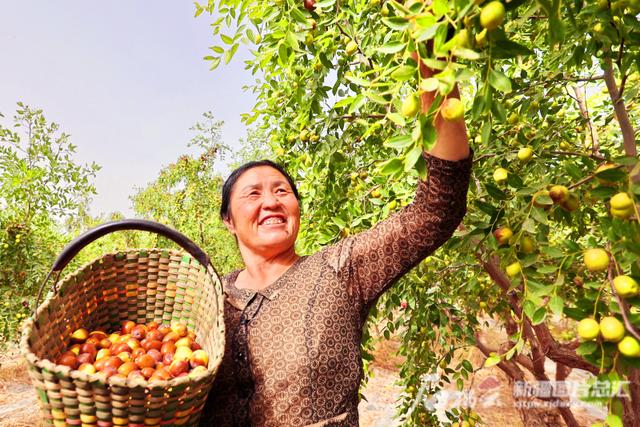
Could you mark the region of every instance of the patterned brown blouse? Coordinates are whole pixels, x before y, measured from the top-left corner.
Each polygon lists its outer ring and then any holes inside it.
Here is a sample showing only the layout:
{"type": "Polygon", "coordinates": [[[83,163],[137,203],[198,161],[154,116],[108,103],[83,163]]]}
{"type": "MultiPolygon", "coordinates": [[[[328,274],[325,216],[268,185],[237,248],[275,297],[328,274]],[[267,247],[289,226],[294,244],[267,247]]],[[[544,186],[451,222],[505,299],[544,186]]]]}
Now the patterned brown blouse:
{"type": "Polygon", "coordinates": [[[277,280],[260,292],[236,288],[234,284],[239,271],[230,274],[224,278],[225,294],[226,348],[222,363],[203,414],[201,426],[258,426],[273,427],[304,426],[358,426],[358,391],[362,376],[361,347],[362,329],[369,310],[379,296],[400,277],[446,241],[453,233],[466,212],[466,196],[472,162],[471,158],[457,162],[443,160],[426,155],[430,177],[418,183],[415,201],[370,229],[342,240],[310,256],[300,258],[277,280]]]}

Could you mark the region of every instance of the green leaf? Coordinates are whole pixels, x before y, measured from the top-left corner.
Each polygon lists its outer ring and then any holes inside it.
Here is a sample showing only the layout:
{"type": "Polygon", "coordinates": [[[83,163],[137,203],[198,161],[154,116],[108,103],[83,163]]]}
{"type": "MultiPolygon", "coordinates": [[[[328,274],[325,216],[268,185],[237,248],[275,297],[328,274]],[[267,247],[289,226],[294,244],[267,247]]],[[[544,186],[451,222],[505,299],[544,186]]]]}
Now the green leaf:
{"type": "Polygon", "coordinates": [[[195,17],[197,17],[204,12],[204,8],[201,6],[196,2],[194,2],[194,3],[196,10],[194,16],[195,17]]]}
{"type": "Polygon", "coordinates": [[[563,251],[559,248],[554,246],[543,246],[541,250],[548,256],[552,258],[563,258],[565,255],[563,251]]]}
{"type": "Polygon", "coordinates": [[[336,109],[346,106],[351,105],[354,101],[356,97],[348,97],[339,101],[334,104],[333,108],[336,109]]]}
{"type": "MultiPolygon", "coordinates": [[[[496,119],[503,123],[506,122],[507,117],[507,113],[505,109],[502,105],[501,103],[496,101],[492,103],[492,104],[491,110],[496,119]]],[[[510,175],[510,179],[513,176],[518,176],[516,175],[510,175]]]]}
{"type": "Polygon", "coordinates": [[[564,300],[559,296],[555,295],[550,298],[549,303],[549,307],[553,313],[557,315],[561,315],[563,311],[564,305],[564,300]]]}
{"type": "MultiPolygon", "coordinates": [[[[630,156],[624,156],[620,157],[615,157],[612,161],[616,164],[627,166],[635,166],[638,164],[638,160],[636,157],[630,156]]],[[[638,142],[637,139],[636,142],[638,142]]]]}
{"type": "Polygon", "coordinates": [[[550,37],[553,42],[557,42],[562,40],[564,36],[565,27],[563,22],[557,14],[553,14],[555,15],[550,16],[549,23],[549,27],[550,37]]]}
{"type": "Polygon", "coordinates": [[[377,48],[376,50],[382,53],[387,54],[394,54],[399,52],[405,48],[406,44],[401,42],[390,42],[381,47],[377,48]]]}
{"type": "Polygon", "coordinates": [[[406,122],[404,118],[401,114],[397,113],[388,113],[386,116],[387,118],[397,125],[402,127],[405,126],[406,122]]]}
{"type": "Polygon", "coordinates": [[[336,2],[336,0],[322,0],[320,1],[315,3],[314,6],[317,8],[324,9],[328,9],[334,6],[336,2]]]}
{"type": "Polygon", "coordinates": [[[401,159],[397,158],[394,158],[385,162],[384,162],[380,169],[381,174],[386,175],[393,175],[402,171],[403,167],[403,163],[401,159]]]}
{"type": "Polygon", "coordinates": [[[536,305],[529,299],[527,299],[523,304],[523,310],[526,315],[530,318],[532,318],[536,310],[536,305]]]}
{"type": "Polygon", "coordinates": [[[295,50],[299,50],[299,44],[293,32],[287,32],[286,37],[286,39],[290,46],[295,50]]]}
{"type": "Polygon", "coordinates": [[[349,108],[349,113],[352,114],[357,111],[361,109],[366,103],[367,100],[365,96],[361,94],[359,94],[349,108]]]}
{"type": "Polygon", "coordinates": [[[607,169],[596,173],[597,177],[604,180],[609,181],[615,182],[624,180],[626,178],[626,174],[623,170],[611,168],[612,169],[607,169]]]}
{"type": "Polygon", "coordinates": [[[457,57],[473,61],[481,58],[481,55],[477,52],[470,49],[457,47],[453,49],[452,53],[457,57]]]}
{"type": "Polygon", "coordinates": [[[487,144],[490,142],[491,134],[492,130],[491,121],[487,120],[483,123],[481,130],[481,139],[483,144],[487,144]]]}
{"type": "Polygon", "coordinates": [[[493,44],[491,52],[491,57],[497,59],[502,59],[513,58],[519,56],[526,56],[531,55],[535,52],[524,46],[510,40],[502,39],[497,42],[493,44]]]}
{"type": "Polygon", "coordinates": [[[617,193],[617,190],[614,188],[606,186],[601,186],[595,188],[590,191],[591,196],[595,198],[602,199],[608,199],[610,198],[617,193]]]}
{"type": "Polygon", "coordinates": [[[308,25],[307,18],[298,8],[294,7],[290,9],[291,13],[291,17],[297,22],[306,26],[308,25]]]}
{"type": "Polygon", "coordinates": [[[426,28],[423,28],[417,31],[414,35],[416,42],[421,42],[432,39],[437,34],[438,30],[442,25],[440,23],[436,23],[426,28]]]}
{"type": "Polygon", "coordinates": [[[494,185],[488,182],[484,184],[487,192],[490,196],[498,200],[505,200],[507,196],[504,192],[494,185]]]}
{"type": "Polygon", "coordinates": [[[576,350],[576,354],[577,354],[581,356],[586,356],[594,353],[598,347],[598,345],[596,341],[588,341],[581,343],[577,349],[576,350]]]}
{"type": "Polygon", "coordinates": [[[499,356],[493,355],[494,356],[490,356],[485,360],[484,367],[486,367],[486,368],[494,366],[501,362],[501,358],[499,356]]]}
{"type": "Polygon", "coordinates": [[[558,270],[558,266],[554,265],[543,265],[539,267],[538,267],[536,271],[540,274],[547,274],[556,272],[558,270]]]}
{"type": "Polygon", "coordinates": [[[446,0],[434,0],[432,3],[432,9],[434,13],[437,17],[443,16],[445,14],[449,11],[449,2],[446,0]]]}
{"type": "Polygon", "coordinates": [[[476,199],[474,203],[480,210],[491,216],[495,215],[498,212],[496,208],[492,205],[483,201],[476,199]]]}
{"type": "Polygon", "coordinates": [[[415,166],[416,169],[418,173],[418,177],[423,180],[425,180],[427,176],[427,166],[426,161],[422,155],[418,160],[415,166]]]}
{"type": "Polygon", "coordinates": [[[409,79],[413,77],[417,70],[415,66],[404,65],[399,67],[390,74],[392,78],[397,81],[404,81],[409,79]]]}
{"type": "Polygon", "coordinates": [[[567,163],[565,169],[566,167],[567,172],[573,179],[577,180],[581,178],[582,174],[580,170],[577,165],[571,163],[567,163]]]}
{"type": "Polygon", "coordinates": [[[228,64],[238,49],[239,48],[239,44],[234,44],[229,50],[225,52],[224,56],[224,60],[226,64],[228,64]]]}
{"type": "Polygon", "coordinates": [[[546,212],[544,209],[537,207],[533,207],[531,211],[531,215],[533,219],[542,224],[548,224],[548,220],[546,212]]]}
{"type": "Polygon", "coordinates": [[[278,53],[280,61],[283,65],[285,65],[289,62],[288,59],[288,50],[286,45],[282,43],[281,43],[278,48],[278,53]]]}
{"type": "Polygon", "coordinates": [[[547,313],[545,307],[539,307],[534,313],[531,319],[531,321],[533,325],[537,325],[541,323],[545,320],[547,313]]]}
{"type": "Polygon", "coordinates": [[[347,225],[345,221],[341,218],[336,216],[332,218],[332,221],[341,228],[345,228],[347,225]]]}
{"type": "Polygon", "coordinates": [[[367,91],[363,93],[368,99],[374,102],[379,104],[386,105],[389,103],[387,99],[377,93],[369,91],[367,91]]]}
{"type": "Polygon", "coordinates": [[[424,150],[427,151],[431,150],[436,141],[437,137],[437,133],[432,121],[427,119],[426,117],[422,116],[420,120],[421,121],[422,135],[423,139],[422,141],[424,150]]]}
{"type": "Polygon", "coordinates": [[[523,231],[530,232],[528,233],[535,234],[536,232],[535,225],[534,221],[530,218],[526,218],[523,222],[521,227],[523,231]]]}
{"type": "Polygon", "coordinates": [[[221,61],[221,58],[219,57],[211,60],[210,70],[212,70],[216,69],[219,65],[221,61]]]}
{"type": "Polygon", "coordinates": [[[560,272],[558,274],[554,283],[553,286],[557,288],[562,286],[564,283],[565,278],[564,274],[560,272]]]}
{"type": "Polygon", "coordinates": [[[333,64],[331,63],[323,52],[321,52],[318,56],[323,66],[328,69],[332,69],[333,68],[333,64]]]}
{"type": "Polygon", "coordinates": [[[420,83],[420,89],[426,92],[431,92],[437,90],[439,86],[439,80],[436,78],[431,78],[423,79],[420,83]]]}
{"type": "Polygon", "coordinates": [[[417,144],[405,155],[405,171],[412,170],[422,153],[422,144],[417,144]]]}
{"type": "Polygon", "coordinates": [[[511,90],[511,82],[509,78],[501,72],[493,69],[489,71],[489,82],[492,87],[504,93],[509,93],[511,90]]]}
{"type": "Polygon", "coordinates": [[[349,81],[359,86],[366,87],[367,87],[371,86],[371,82],[365,79],[351,75],[345,75],[345,78],[349,81]]]}
{"type": "Polygon", "coordinates": [[[421,58],[422,62],[428,67],[432,69],[439,70],[443,70],[447,67],[448,63],[447,62],[434,59],[430,58],[421,58]]]}
{"type": "Polygon", "coordinates": [[[548,194],[540,194],[535,197],[536,203],[547,206],[549,206],[553,205],[553,201],[548,194]]]}
{"type": "Polygon", "coordinates": [[[410,135],[397,135],[385,141],[384,145],[392,148],[399,149],[407,147],[412,144],[412,140],[410,135]]]}
{"type": "Polygon", "coordinates": [[[226,35],[222,34],[220,34],[220,36],[222,40],[225,44],[232,45],[234,42],[233,38],[230,37],[226,35]]]}
{"type": "Polygon", "coordinates": [[[605,421],[609,427],[624,427],[621,419],[618,415],[612,414],[608,414],[605,420],[605,421]]]}
{"type": "Polygon", "coordinates": [[[408,28],[409,28],[409,23],[405,18],[399,17],[392,17],[390,18],[384,18],[383,17],[382,22],[390,28],[397,31],[403,31],[408,28]]]}

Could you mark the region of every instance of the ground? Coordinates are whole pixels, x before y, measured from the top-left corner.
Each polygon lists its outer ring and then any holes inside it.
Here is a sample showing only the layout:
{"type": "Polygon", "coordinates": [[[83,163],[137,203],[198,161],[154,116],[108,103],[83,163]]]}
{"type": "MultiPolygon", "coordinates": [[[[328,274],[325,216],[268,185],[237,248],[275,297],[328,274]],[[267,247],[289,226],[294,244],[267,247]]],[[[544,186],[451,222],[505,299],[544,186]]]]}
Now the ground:
{"type": "MultiPolygon", "coordinates": [[[[398,339],[380,341],[376,347],[375,358],[372,369],[373,374],[363,392],[367,400],[361,402],[359,407],[362,427],[390,427],[399,425],[398,421],[394,420],[396,402],[402,393],[402,388],[396,384],[398,377],[398,367],[403,361],[396,353],[398,346],[398,339]]],[[[15,349],[9,349],[0,355],[0,427],[38,426],[40,416],[35,394],[29,380],[25,364],[15,349]]],[[[482,418],[482,425],[523,427],[511,396],[512,387],[507,378],[497,367],[479,369],[468,385],[473,397],[474,408],[482,418]]],[[[575,409],[574,413],[582,426],[588,426],[604,417],[606,413],[600,408],[590,406],[575,409]]],[[[484,358],[479,351],[472,349],[458,356],[468,358],[476,368],[483,365],[484,358]]],[[[439,401],[436,405],[440,419],[444,420],[444,409],[454,403],[454,398],[447,402],[439,401]]],[[[582,381],[586,378],[586,374],[576,371],[571,374],[570,379],[582,381]]]]}
{"type": "MultiPolygon", "coordinates": [[[[401,425],[394,418],[396,401],[402,393],[402,388],[394,384],[398,379],[398,367],[404,360],[395,354],[399,346],[399,340],[393,338],[389,340],[384,340],[379,342],[374,353],[373,375],[363,392],[368,401],[360,403],[361,427],[390,427],[401,425]]],[[[480,415],[482,422],[478,425],[487,426],[514,427],[524,427],[514,403],[512,395],[513,386],[509,383],[509,379],[497,366],[479,369],[466,385],[473,409],[480,415]]],[[[572,401],[573,412],[581,426],[587,427],[596,422],[604,419],[606,412],[603,408],[592,406],[581,406],[582,402],[572,401]]],[[[439,399],[435,405],[440,422],[445,420],[444,410],[458,404],[463,400],[453,385],[448,388],[448,399],[439,399]]],[[[479,350],[473,348],[457,355],[457,359],[452,360],[451,365],[456,365],[461,358],[469,359],[475,368],[483,366],[485,358],[479,350]]],[[[590,374],[575,370],[569,376],[568,381],[584,382],[590,374]]],[[[491,333],[487,331],[484,336],[495,338],[500,334],[495,332],[491,333]]],[[[549,363],[547,369],[553,379],[553,364],[549,363]]]]}

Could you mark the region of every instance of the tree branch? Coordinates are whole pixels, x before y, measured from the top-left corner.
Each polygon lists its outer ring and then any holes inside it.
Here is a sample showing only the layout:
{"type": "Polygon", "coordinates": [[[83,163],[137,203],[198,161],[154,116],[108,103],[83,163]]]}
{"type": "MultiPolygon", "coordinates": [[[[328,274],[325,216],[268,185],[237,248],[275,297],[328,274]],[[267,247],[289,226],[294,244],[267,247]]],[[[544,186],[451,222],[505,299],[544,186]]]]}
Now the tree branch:
{"type": "Polygon", "coordinates": [[[381,119],[385,117],[387,115],[383,114],[373,114],[357,115],[354,114],[350,115],[343,115],[339,118],[351,121],[361,118],[376,119],[381,119]]]}
{"type": "Polygon", "coordinates": [[[628,156],[633,157],[637,156],[637,148],[635,142],[635,132],[630,120],[624,103],[620,96],[615,80],[612,62],[609,57],[605,57],[604,59],[606,67],[604,71],[605,82],[614,108],[615,114],[621,129],[623,139],[625,154],[628,156]]]}
{"type": "MultiPolygon", "coordinates": [[[[557,342],[544,324],[532,326],[526,316],[524,316],[523,329],[525,335],[530,342],[532,347],[538,345],[544,354],[552,360],[574,368],[581,369],[592,373],[596,375],[599,373],[599,369],[576,354],[574,349],[568,346],[557,342]],[[536,333],[532,333],[531,329],[536,333]]],[[[477,256],[483,267],[494,281],[503,291],[506,294],[509,304],[518,316],[522,316],[522,311],[519,299],[514,291],[509,291],[511,284],[509,279],[499,266],[499,259],[496,255],[489,261],[485,261],[480,258],[478,253],[477,256]]]]}
{"type": "MultiPolygon", "coordinates": [[[[536,347],[532,347],[533,373],[537,380],[550,383],[549,377],[546,375],[544,363],[545,357],[540,348],[536,347]]],[[[567,398],[554,397],[552,401],[568,427],[580,427],[571,410],[565,405],[560,403],[567,402],[567,398]]],[[[551,396],[555,396],[555,393],[552,391],[551,396]]],[[[556,389],[553,386],[551,390],[556,389]]]]}
{"type": "Polygon", "coordinates": [[[546,153],[561,155],[578,156],[591,158],[597,160],[605,160],[607,159],[603,156],[599,154],[591,154],[574,152],[564,151],[549,151],[546,153]]]}
{"type": "MultiPolygon", "coordinates": [[[[367,57],[361,49],[360,44],[357,39],[354,37],[353,38],[356,43],[358,47],[358,51],[366,61],[369,66],[369,68],[374,68],[371,58],[367,57]]],[[[340,24],[340,23],[336,22],[336,24],[339,30],[343,35],[347,37],[352,38],[340,24]]]]}
{"type": "Polygon", "coordinates": [[[557,81],[561,81],[580,82],[591,82],[595,81],[602,80],[604,79],[604,75],[598,75],[600,76],[580,77],[573,77],[575,78],[569,77],[563,77],[562,79],[558,79],[557,81]]]}
{"type": "Polygon", "coordinates": [[[635,421],[638,422],[638,417],[640,417],[640,369],[633,368],[630,369],[628,378],[630,382],[629,386],[631,398],[631,407],[632,411],[635,415],[635,421]]]}
{"type": "Polygon", "coordinates": [[[624,81],[626,77],[625,73],[623,73],[623,66],[622,62],[624,49],[625,45],[625,41],[619,31],[618,32],[620,36],[620,45],[618,51],[618,55],[616,61],[618,68],[623,75],[621,79],[621,85],[619,89],[618,98],[616,102],[620,99],[622,99],[622,97],[624,86],[624,81]]]}
{"type": "Polygon", "coordinates": [[[585,96],[584,89],[577,86],[573,86],[572,88],[576,96],[576,100],[581,114],[586,123],[590,133],[592,142],[592,152],[597,155],[599,154],[599,142],[597,133],[594,128],[593,124],[590,117],[588,108],[585,100],[585,96]]]}

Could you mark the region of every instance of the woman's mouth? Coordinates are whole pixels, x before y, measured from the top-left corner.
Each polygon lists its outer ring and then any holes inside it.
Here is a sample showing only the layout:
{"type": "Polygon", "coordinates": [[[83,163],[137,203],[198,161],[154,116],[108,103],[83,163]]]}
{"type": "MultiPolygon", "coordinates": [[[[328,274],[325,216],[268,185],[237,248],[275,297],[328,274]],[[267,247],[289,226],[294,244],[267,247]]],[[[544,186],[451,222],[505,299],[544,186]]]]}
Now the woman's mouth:
{"type": "Polygon", "coordinates": [[[261,221],[260,225],[273,225],[284,224],[285,222],[284,218],[277,216],[271,216],[261,221]]]}

